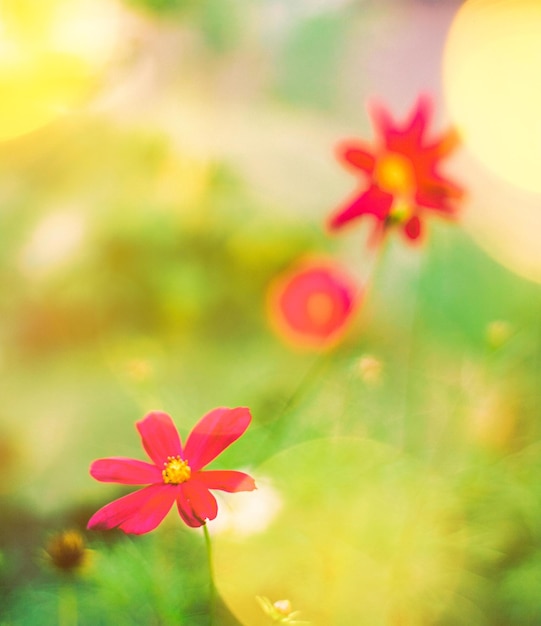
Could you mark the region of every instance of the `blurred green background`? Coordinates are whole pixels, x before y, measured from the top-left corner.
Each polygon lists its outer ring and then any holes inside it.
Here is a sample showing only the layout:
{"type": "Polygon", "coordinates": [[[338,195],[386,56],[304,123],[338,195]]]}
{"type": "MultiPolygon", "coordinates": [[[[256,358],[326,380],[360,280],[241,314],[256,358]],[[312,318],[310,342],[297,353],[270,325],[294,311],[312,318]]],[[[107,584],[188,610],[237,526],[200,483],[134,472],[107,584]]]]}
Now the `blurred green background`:
{"type": "MultiPolygon", "coordinates": [[[[249,406],[255,419],[248,432],[214,464],[217,468],[242,468],[287,483],[272,456],[326,436],[361,440],[378,471],[346,484],[360,517],[364,492],[373,481],[390,501],[424,490],[423,476],[436,477],[428,492],[435,513],[419,523],[437,536],[438,546],[401,551],[406,569],[434,549],[435,581],[452,566],[453,577],[442,576],[442,586],[405,576],[398,600],[392,586],[375,586],[372,604],[358,604],[352,571],[339,561],[330,575],[334,585],[353,590],[337,615],[316,594],[298,618],[323,626],[485,626],[530,626],[541,623],[540,386],[541,331],[539,287],[500,263],[501,253],[485,234],[476,209],[486,210],[490,175],[479,170],[458,225],[430,221],[426,243],[412,248],[394,234],[348,335],[338,347],[322,355],[293,350],[270,331],[264,303],[271,279],[310,253],[331,255],[361,281],[367,279],[366,224],[342,236],[328,236],[323,221],[357,184],[335,161],[334,144],[346,137],[372,138],[365,100],[379,97],[400,119],[421,91],[432,94],[437,104],[434,129],[447,122],[441,88],[441,59],[446,33],[461,2],[439,0],[157,0],[12,2],[1,7],[0,86],[10,95],[0,109],[0,309],[3,322],[0,331],[0,625],[209,625],[208,571],[202,534],[184,528],[175,513],[149,537],[85,532],[86,521],[99,507],[127,490],[95,483],[87,472],[92,459],[110,456],[144,457],[133,423],[153,408],[170,412],[184,438],[202,414],[217,406],[249,406]],[[55,569],[44,551],[52,535],[70,528],[79,529],[92,552],[87,568],[75,576],[55,569]]],[[[311,529],[297,545],[308,554],[339,542],[348,513],[323,498],[321,505],[326,524],[311,529]]],[[[292,463],[291,484],[306,497],[313,521],[321,493],[341,478],[312,480],[309,468],[292,463]]],[[[382,540],[377,530],[390,510],[375,503],[368,523],[359,518],[360,551],[382,540]]],[[[259,626],[272,621],[249,622],[225,592],[214,624],[259,626]]],[[[257,554],[281,554],[279,537],[289,536],[282,516],[269,534],[258,533],[257,554]]],[[[355,455],[337,456],[336,467],[345,477],[355,465],[355,455]]],[[[213,535],[219,556],[232,548],[217,524],[213,535]]],[[[465,154],[451,167],[457,180],[470,171],[465,154]]],[[[274,564],[277,579],[289,570],[287,553],[274,564]]],[[[383,566],[390,557],[383,547],[375,558],[383,566]]],[[[245,555],[249,539],[232,542],[245,555]]],[[[388,532],[402,536],[399,521],[388,532]]]]}

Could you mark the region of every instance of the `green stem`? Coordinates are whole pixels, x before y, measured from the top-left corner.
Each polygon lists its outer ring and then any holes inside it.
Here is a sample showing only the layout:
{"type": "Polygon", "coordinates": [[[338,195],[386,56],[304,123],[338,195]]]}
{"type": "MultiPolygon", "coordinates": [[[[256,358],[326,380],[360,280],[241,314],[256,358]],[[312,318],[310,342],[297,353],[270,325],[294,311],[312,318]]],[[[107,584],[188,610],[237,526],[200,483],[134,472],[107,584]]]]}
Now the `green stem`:
{"type": "Polygon", "coordinates": [[[214,576],[212,553],[212,547],[210,535],[208,530],[207,523],[202,526],[205,540],[209,577],[209,615],[210,619],[209,624],[212,626],[215,622],[216,596],[216,590],[214,576]]]}
{"type": "Polygon", "coordinates": [[[60,586],[58,593],[58,626],[77,626],[78,620],[78,614],[77,599],[72,585],[68,583],[65,583],[60,586]]]}
{"type": "MultiPolygon", "coordinates": [[[[294,407],[311,386],[314,381],[327,366],[335,352],[335,346],[328,349],[324,349],[319,352],[312,361],[292,392],[285,402],[274,422],[272,432],[265,443],[264,449],[267,450],[269,441],[276,441],[277,438],[284,435],[283,430],[284,426],[288,423],[286,419],[289,411],[294,407]]],[[[368,269],[365,276],[360,281],[362,286],[357,289],[357,294],[363,308],[366,301],[368,292],[371,291],[375,276],[380,270],[383,258],[385,253],[388,249],[387,238],[384,239],[378,243],[368,261],[368,269]]]]}
{"type": "Polygon", "coordinates": [[[293,392],[286,401],[275,423],[283,418],[287,414],[288,410],[294,406],[298,398],[300,398],[304,392],[310,385],[310,384],[324,364],[329,353],[329,351],[323,351],[317,355],[301,378],[293,392]]]}

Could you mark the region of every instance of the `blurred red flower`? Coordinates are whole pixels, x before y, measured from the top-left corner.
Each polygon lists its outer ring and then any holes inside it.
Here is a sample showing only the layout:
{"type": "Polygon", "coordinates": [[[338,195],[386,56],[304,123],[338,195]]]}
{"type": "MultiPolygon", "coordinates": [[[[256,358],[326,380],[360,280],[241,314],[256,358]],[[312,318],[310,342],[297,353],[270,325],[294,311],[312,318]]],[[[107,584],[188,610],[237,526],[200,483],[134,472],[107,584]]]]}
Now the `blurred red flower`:
{"type": "Polygon", "coordinates": [[[374,105],[372,112],[374,127],[378,137],[376,146],[371,147],[361,142],[346,141],[339,148],[339,157],[347,167],[362,173],[367,185],[332,216],[328,224],[329,230],[336,230],[364,215],[372,215],[376,222],[371,238],[373,242],[379,241],[390,226],[398,226],[409,241],[418,240],[422,234],[422,218],[425,211],[434,211],[445,217],[452,218],[456,215],[457,208],[456,203],[464,194],[461,188],[438,171],[441,160],[454,150],[458,142],[458,137],[455,132],[449,131],[435,139],[427,140],[426,131],[432,111],[432,102],[427,96],[421,96],[404,124],[395,124],[386,108],[374,105]]]}
{"type": "Polygon", "coordinates": [[[319,349],[334,345],[342,336],[351,317],[356,302],[355,287],[354,283],[336,264],[326,260],[310,260],[301,262],[278,278],[270,285],[268,301],[268,313],[272,325],[280,336],[295,346],[319,349]]]}
{"type": "Polygon", "coordinates": [[[118,527],[126,533],[142,534],[157,528],[176,501],[179,515],[188,526],[199,527],[217,516],[217,501],[208,489],[216,489],[231,492],[250,491],[256,488],[254,480],[243,472],[228,470],[201,470],[245,432],[251,422],[251,414],[247,408],[216,408],[204,416],[192,430],[184,447],[170,415],[162,412],[151,412],[142,420],[136,423],[144,448],[153,463],[118,457],[95,460],[90,467],[90,474],[99,481],[148,486],[114,501],[97,511],[88,522],[87,528],[104,530],[118,527]]]}

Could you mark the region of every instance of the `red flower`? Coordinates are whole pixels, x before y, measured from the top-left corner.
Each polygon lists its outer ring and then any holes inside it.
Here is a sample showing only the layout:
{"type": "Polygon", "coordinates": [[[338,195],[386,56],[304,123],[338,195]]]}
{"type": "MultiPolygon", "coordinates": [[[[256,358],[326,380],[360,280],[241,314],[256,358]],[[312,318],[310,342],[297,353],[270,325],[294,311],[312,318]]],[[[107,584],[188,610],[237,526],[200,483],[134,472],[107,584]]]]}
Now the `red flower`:
{"type": "Polygon", "coordinates": [[[192,430],[184,447],[171,417],[166,413],[152,412],[136,424],[144,448],[153,463],[126,458],[115,457],[94,461],[90,468],[90,474],[99,481],[148,486],[114,501],[97,511],[88,522],[88,529],[109,529],[118,527],[126,533],[141,534],[151,531],[159,525],[175,502],[181,517],[188,526],[199,527],[217,516],[217,502],[208,489],[216,489],[230,492],[250,491],[256,488],[253,478],[243,472],[227,470],[201,470],[246,431],[252,416],[247,408],[217,408],[205,415],[192,430]]]}
{"type": "Polygon", "coordinates": [[[343,334],[351,317],[355,302],[355,287],[351,279],[336,265],[328,261],[304,261],[276,279],[269,290],[268,307],[271,323],[279,334],[292,344],[303,347],[322,348],[335,344],[343,334]]]}
{"type": "Polygon", "coordinates": [[[422,235],[422,216],[425,211],[433,211],[450,218],[455,216],[457,209],[455,202],[462,197],[462,189],[438,171],[440,161],[456,147],[458,140],[457,136],[452,130],[435,139],[427,140],[426,131],[432,109],[431,101],[426,97],[420,97],[406,122],[402,125],[395,124],[386,108],[377,106],[373,108],[372,116],[379,143],[373,149],[360,142],[345,142],[339,149],[339,156],[346,166],[352,167],[356,172],[360,170],[369,185],[332,216],[328,225],[331,230],[336,230],[353,220],[364,215],[372,215],[377,222],[371,240],[380,240],[389,226],[398,225],[409,240],[416,240],[422,235]]]}

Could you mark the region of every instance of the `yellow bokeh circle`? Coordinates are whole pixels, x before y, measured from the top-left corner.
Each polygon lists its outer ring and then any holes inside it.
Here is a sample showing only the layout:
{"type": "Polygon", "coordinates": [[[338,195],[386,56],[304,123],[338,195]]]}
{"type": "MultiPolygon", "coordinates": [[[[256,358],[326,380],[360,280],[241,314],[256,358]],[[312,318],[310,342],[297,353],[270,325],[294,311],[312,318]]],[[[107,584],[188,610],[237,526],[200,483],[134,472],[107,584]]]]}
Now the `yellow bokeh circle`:
{"type": "Polygon", "coordinates": [[[0,142],[34,131],[68,111],[88,93],[96,80],[97,73],[114,47],[117,22],[116,6],[109,0],[5,0],[1,1],[0,25],[0,142]]]}
{"type": "Polygon", "coordinates": [[[458,11],[449,32],[444,58],[444,87],[450,115],[461,133],[466,145],[485,166],[507,181],[528,190],[541,192],[541,9],[540,0],[469,0],[458,11]]]}
{"type": "Polygon", "coordinates": [[[221,504],[218,519],[209,525],[213,537],[216,581],[221,596],[241,623],[247,626],[264,626],[270,623],[269,614],[291,607],[290,623],[309,623],[313,626],[349,625],[393,626],[400,623],[417,626],[434,623],[453,597],[460,577],[462,557],[461,521],[452,499],[442,482],[390,447],[368,440],[349,438],[330,438],[300,444],[274,456],[252,472],[259,487],[253,494],[233,494],[226,505],[221,504]],[[220,516],[228,518],[225,528],[220,516]],[[251,495],[255,506],[248,507],[251,495]]]}

